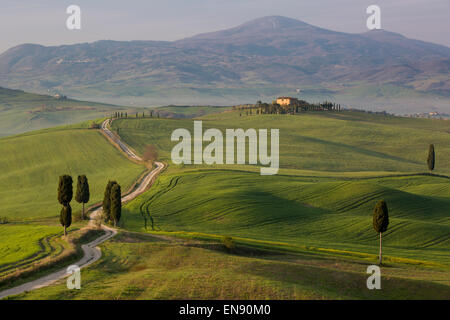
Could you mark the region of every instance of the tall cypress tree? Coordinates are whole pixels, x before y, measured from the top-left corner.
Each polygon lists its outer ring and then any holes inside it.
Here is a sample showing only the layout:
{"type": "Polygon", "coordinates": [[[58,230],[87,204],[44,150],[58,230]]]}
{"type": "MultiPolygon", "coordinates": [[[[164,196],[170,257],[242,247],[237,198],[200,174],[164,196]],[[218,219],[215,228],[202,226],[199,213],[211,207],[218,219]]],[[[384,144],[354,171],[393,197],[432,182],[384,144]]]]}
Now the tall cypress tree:
{"type": "Polygon", "coordinates": [[[121,189],[120,185],[116,184],[115,183],[112,187],[110,197],[111,206],[110,211],[110,216],[114,223],[115,227],[119,221],[121,217],[121,189]]]}
{"type": "Polygon", "coordinates": [[[71,176],[69,175],[64,175],[59,177],[58,194],[58,201],[59,201],[61,205],[65,206],[69,204],[72,199],[73,195],[73,189],[72,185],[73,181],[71,176]]]}
{"type": "Polygon", "coordinates": [[[71,213],[72,211],[70,206],[70,202],[73,196],[73,187],[72,185],[73,181],[71,175],[64,175],[59,177],[58,192],[58,201],[63,207],[60,213],[60,220],[61,224],[64,228],[64,235],[68,234],[67,233],[67,229],[71,224],[71,213]]]}
{"type": "Polygon", "coordinates": [[[89,186],[87,177],[84,175],[80,175],[82,176],[78,176],[77,190],[75,199],[78,203],[82,203],[82,218],[84,221],[85,205],[85,204],[89,202],[90,196],[89,186]]]}
{"type": "Polygon", "coordinates": [[[113,186],[114,185],[118,183],[115,181],[108,181],[104,194],[103,205],[103,213],[104,221],[106,221],[107,222],[111,220],[111,210],[110,212],[111,206],[111,190],[113,186]]]}
{"type": "Polygon", "coordinates": [[[384,200],[380,200],[376,205],[374,209],[373,216],[373,226],[376,232],[379,233],[380,244],[379,245],[379,265],[383,264],[382,263],[382,233],[386,231],[388,227],[389,223],[388,208],[386,203],[384,200]]]}
{"type": "Polygon", "coordinates": [[[435,145],[431,144],[429,146],[428,158],[427,159],[428,168],[430,171],[434,170],[435,164],[435,155],[434,146],[435,145]]]}
{"type": "Polygon", "coordinates": [[[60,213],[60,222],[63,227],[64,227],[64,234],[66,237],[67,233],[67,228],[70,227],[72,220],[72,210],[70,204],[66,205],[68,206],[63,206],[60,213]]]}

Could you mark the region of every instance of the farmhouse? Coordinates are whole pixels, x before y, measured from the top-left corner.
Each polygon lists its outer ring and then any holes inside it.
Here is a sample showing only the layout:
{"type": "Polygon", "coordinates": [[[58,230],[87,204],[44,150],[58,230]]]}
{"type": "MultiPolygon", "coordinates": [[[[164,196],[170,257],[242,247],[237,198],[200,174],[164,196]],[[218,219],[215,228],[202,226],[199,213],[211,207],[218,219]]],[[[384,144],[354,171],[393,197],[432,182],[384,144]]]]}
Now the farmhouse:
{"type": "Polygon", "coordinates": [[[281,106],[287,106],[296,105],[298,103],[298,99],[297,98],[287,97],[278,97],[275,102],[281,106]]]}

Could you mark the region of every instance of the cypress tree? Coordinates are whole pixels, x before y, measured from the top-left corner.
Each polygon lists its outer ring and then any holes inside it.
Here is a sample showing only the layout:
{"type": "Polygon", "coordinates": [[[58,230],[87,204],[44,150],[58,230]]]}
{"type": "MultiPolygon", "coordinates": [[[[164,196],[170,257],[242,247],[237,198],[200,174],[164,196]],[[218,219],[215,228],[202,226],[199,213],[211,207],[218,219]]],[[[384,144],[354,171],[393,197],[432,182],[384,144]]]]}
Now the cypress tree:
{"type": "Polygon", "coordinates": [[[62,207],[60,214],[60,222],[61,224],[64,228],[64,236],[68,235],[67,234],[67,228],[70,227],[72,220],[72,210],[70,204],[66,204],[68,205],[62,207]]]}
{"type": "Polygon", "coordinates": [[[113,220],[115,228],[121,217],[121,189],[120,185],[116,184],[115,183],[112,187],[110,195],[110,201],[111,205],[110,212],[111,219],[113,220]]]}
{"type": "Polygon", "coordinates": [[[389,223],[388,208],[386,203],[384,200],[380,200],[376,205],[374,209],[373,216],[373,226],[376,232],[379,233],[380,244],[379,247],[379,265],[381,265],[382,261],[382,233],[386,231],[388,227],[389,223]]]}
{"type": "Polygon", "coordinates": [[[82,203],[83,208],[82,209],[82,219],[84,219],[85,208],[85,204],[89,202],[90,196],[88,180],[86,176],[82,175],[83,176],[78,176],[77,190],[75,199],[78,203],[82,203]]]}
{"type": "Polygon", "coordinates": [[[58,192],[58,201],[63,207],[60,214],[60,220],[61,224],[64,228],[64,235],[67,234],[66,230],[71,224],[71,212],[70,202],[73,196],[73,189],[72,185],[73,181],[71,175],[64,175],[59,177],[58,192]]]}
{"type": "Polygon", "coordinates": [[[72,185],[73,181],[71,176],[69,175],[64,175],[59,177],[58,194],[58,200],[61,205],[65,206],[71,202],[73,195],[73,189],[72,185]]]}
{"type": "Polygon", "coordinates": [[[434,146],[435,145],[431,144],[429,146],[428,158],[427,159],[428,168],[430,171],[434,170],[435,164],[435,155],[434,146]]]}
{"type": "Polygon", "coordinates": [[[118,183],[115,181],[108,181],[108,183],[105,189],[103,203],[103,216],[105,221],[107,222],[111,220],[111,190],[113,186],[114,185],[118,183]]]}

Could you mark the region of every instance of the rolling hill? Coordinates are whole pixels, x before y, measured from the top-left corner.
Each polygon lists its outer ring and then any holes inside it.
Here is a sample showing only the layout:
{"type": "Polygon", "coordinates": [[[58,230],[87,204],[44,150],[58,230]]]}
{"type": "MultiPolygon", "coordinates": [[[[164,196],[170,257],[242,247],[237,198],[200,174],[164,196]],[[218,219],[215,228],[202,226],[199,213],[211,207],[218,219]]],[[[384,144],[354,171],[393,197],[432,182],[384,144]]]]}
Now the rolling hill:
{"type": "Polygon", "coordinates": [[[296,89],[300,88],[302,96],[313,99],[323,99],[333,97],[343,102],[367,106],[369,102],[354,95],[362,85],[379,86],[389,85],[395,87],[395,92],[385,91],[370,101],[369,107],[384,107],[388,110],[394,110],[400,106],[399,96],[415,94],[409,106],[411,111],[416,107],[444,110],[450,93],[448,75],[450,63],[450,48],[407,38],[397,34],[382,30],[359,34],[350,34],[328,30],[285,17],[271,16],[254,20],[231,29],[199,35],[176,41],[105,41],[50,47],[33,44],[25,44],[10,49],[0,55],[0,85],[43,92],[49,89],[62,89],[71,96],[102,100],[107,102],[118,101],[123,104],[216,104],[228,105],[244,101],[254,102],[255,97],[272,99],[277,94],[296,94],[296,89]],[[441,97],[444,101],[436,100],[429,97],[441,97]]]}
{"type": "Polygon", "coordinates": [[[53,96],[28,93],[21,90],[13,90],[0,87],[0,137],[30,131],[51,127],[64,124],[70,124],[107,116],[116,111],[125,111],[125,108],[113,105],[75,100],[71,99],[60,99],[53,96]]]}
{"type": "Polygon", "coordinates": [[[245,300],[290,299],[294,300],[323,299],[434,299],[445,300],[450,298],[450,292],[444,280],[449,278],[446,271],[405,265],[383,268],[382,290],[368,290],[366,286],[367,275],[366,269],[368,262],[334,259],[329,257],[304,254],[292,255],[253,250],[254,251],[231,254],[223,249],[221,245],[196,241],[172,241],[159,237],[126,232],[122,233],[101,247],[105,255],[100,262],[83,271],[83,290],[68,290],[65,282],[61,281],[55,285],[19,295],[15,299],[84,299],[88,300],[99,299],[155,300],[164,299],[240,299],[245,300]]]}
{"type": "MultiPolygon", "coordinates": [[[[267,128],[278,128],[280,132],[280,168],[332,172],[358,172],[363,171],[424,173],[427,169],[426,160],[429,144],[434,143],[439,152],[436,169],[437,173],[450,175],[450,147],[449,143],[450,121],[432,120],[396,117],[388,115],[346,111],[344,112],[307,112],[292,116],[268,115],[240,116],[240,112],[228,112],[203,116],[203,129],[216,128],[224,132],[226,128],[267,128]]],[[[185,128],[193,133],[193,121],[184,119],[179,120],[173,119],[120,119],[113,122],[112,129],[120,128],[120,136],[138,152],[143,152],[146,145],[151,143],[155,144],[163,161],[170,161],[170,153],[174,143],[170,140],[171,134],[176,128],[185,128]]]]}
{"type": "MultiPolygon", "coordinates": [[[[219,236],[230,235],[248,242],[261,241],[266,244],[289,248],[319,248],[324,251],[352,255],[377,253],[376,234],[372,231],[371,214],[377,200],[384,199],[389,203],[391,219],[390,231],[385,235],[385,246],[393,256],[405,259],[450,263],[447,258],[449,246],[449,220],[444,208],[449,207],[449,177],[427,176],[426,157],[428,144],[432,141],[439,146],[440,161],[436,173],[446,174],[450,173],[448,121],[403,118],[358,112],[307,113],[294,116],[284,115],[264,115],[242,116],[236,111],[202,117],[204,128],[217,128],[221,130],[238,126],[244,128],[280,128],[280,174],[270,177],[260,176],[256,166],[218,165],[172,166],[150,191],[125,206],[125,226],[134,231],[145,232],[143,215],[151,215],[156,231],[209,239],[219,236]]],[[[121,119],[113,122],[113,129],[119,128],[122,139],[141,153],[145,145],[152,143],[159,147],[161,159],[170,163],[170,150],[175,143],[170,141],[170,133],[177,128],[192,130],[192,120],[142,119],[121,119]]]]}
{"type": "Polygon", "coordinates": [[[143,215],[148,212],[153,219],[155,230],[190,235],[229,236],[266,243],[288,248],[320,248],[324,251],[352,255],[359,253],[376,255],[378,249],[377,236],[372,227],[372,211],[378,199],[385,199],[390,205],[390,226],[383,238],[387,256],[445,263],[449,266],[450,228],[449,219],[441,208],[450,205],[448,183],[448,178],[425,178],[420,176],[375,178],[357,178],[350,173],[345,176],[333,178],[327,177],[277,176],[267,179],[254,172],[234,172],[230,170],[197,170],[190,172],[175,172],[160,179],[157,185],[146,195],[126,205],[124,217],[127,228],[141,232],[145,231],[143,215]],[[432,197],[409,193],[409,188],[429,189],[430,185],[441,188],[432,197]]]}
{"type": "MultiPolygon", "coordinates": [[[[0,277],[15,270],[15,266],[29,266],[41,259],[61,255],[64,248],[68,246],[65,240],[60,240],[61,230],[59,219],[60,206],[57,200],[57,191],[59,175],[70,174],[74,180],[74,193],[76,189],[77,175],[85,174],[88,178],[90,186],[90,205],[102,200],[105,186],[111,178],[119,182],[125,192],[145,169],[145,168],[129,161],[96,130],[86,129],[88,123],[41,130],[13,136],[0,138],[0,196],[2,200],[0,206],[0,217],[8,219],[9,223],[0,224],[0,277]]],[[[70,231],[79,228],[84,222],[77,222],[76,217],[81,210],[81,205],[73,199],[71,203],[73,210],[73,222],[70,231]]]]}
{"type": "MultiPolygon", "coordinates": [[[[101,200],[108,179],[114,178],[121,182],[125,190],[146,169],[129,161],[116,149],[96,130],[91,130],[78,126],[70,126],[41,130],[0,139],[0,148],[2,156],[0,158],[0,196],[3,200],[0,206],[1,216],[5,216],[14,221],[40,219],[52,217],[56,219],[59,215],[60,206],[56,200],[56,193],[59,175],[70,174],[76,180],[77,175],[86,174],[91,186],[91,203],[101,200]]],[[[81,205],[72,200],[72,206],[75,213],[81,209],[81,205]]]]}
{"type": "MultiPolygon", "coordinates": [[[[21,90],[13,90],[0,87],[0,137],[5,136],[52,127],[65,124],[73,124],[96,118],[107,117],[116,112],[126,113],[131,116],[135,116],[136,111],[141,117],[143,111],[147,117],[150,112],[149,108],[140,108],[124,107],[100,103],[63,98],[63,99],[54,96],[29,93],[21,90]]],[[[203,115],[220,112],[227,109],[226,107],[205,106],[201,107],[191,106],[163,106],[153,110],[155,116],[158,112],[162,117],[173,118],[191,118],[203,115]]]]}
{"type": "MultiPolygon", "coordinates": [[[[64,283],[23,294],[16,298],[56,299],[91,298],[131,299],[194,298],[352,299],[447,298],[450,291],[448,285],[450,227],[447,209],[450,203],[449,122],[442,120],[412,119],[359,112],[307,112],[296,115],[260,115],[240,116],[238,111],[206,115],[201,118],[205,128],[280,128],[280,173],[273,176],[261,176],[257,166],[231,165],[175,165],[170,162],[170,151],[175,142],[170,141],[170,133],[177,128],[192,128],[192,119],[132,118],[115,120],[112,125],[124,141],[140,154],[148,144],[155,144],[168,168],[150,189],[123,207],[122,224],[119,235],[103,245],[104,257],[83,272],[83,290],[68,290],[64,283]],[[375,262],[378,249],[377,235],[372,228],[373,205],[382,197],[387,200],[390,211],[390,226],[384,237],[383,290],[366,290],[366,266],[375,262]],[[429,142],[436,146],[436,175],[426,174],[426,153],[429,142]],[[220,242],[223,236],[232,236],[239,249],[231,255],[220,242]],[[155,231],[144,227],[144,215],[152,217],[155,231]]],[[[56,198],[57,177],[62,173],[87,174],[91,185],[92,202],[100,200],[107,179],[115,178],[124,186],[131,184],[144,168],[129,161],[95,130],[86,130],[86,123],[36,131],[0,139],[0,148],[5,151],[0,159],[0,198],[0,211],[13,222],[0,227],[1,272],[7,263],[31,262],[42,254],[42,247],[58,238],[58,204],[56,198]]]]}

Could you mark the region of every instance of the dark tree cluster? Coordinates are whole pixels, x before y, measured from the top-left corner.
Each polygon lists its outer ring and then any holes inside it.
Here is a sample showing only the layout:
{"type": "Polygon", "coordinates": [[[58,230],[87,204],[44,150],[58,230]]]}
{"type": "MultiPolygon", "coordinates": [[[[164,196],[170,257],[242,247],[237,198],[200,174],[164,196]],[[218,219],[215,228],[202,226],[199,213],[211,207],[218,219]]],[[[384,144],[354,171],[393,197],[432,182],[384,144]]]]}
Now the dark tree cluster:
{"type": "MultiPolygon", "coordinates": [[[[148,118],[146,117],[152,118],[154,117],[159,118],[159,112],[155,112],[152,110],[150,110],[146,116],[146,111],[142,111],[142,113],[136,112],[135,113],[135,118],[148,118]]],[[[111,119],[117,119],[124,118],[128,118],[128,113],[126,112],[116,112],[112,114],[111,115],[111,119]]],[[[132,116],[129,117],[132,118],[132,116]]]]}
{"type": "Polygon", "coordinates": [[[302,112],[311,111],[340,111],[341,109],[340,103],[338,104],[326,101],[322,103],[309,103],[304,100],[299,100],[294,103],[290,105],[278,105],[274,100],[271,104],[258,101],[256,104],[238,105],[232,107],[233,110],[238,110],[243,111],[240,113],[241,117],[244,111],[246,115],[273,114],[294,114],[302,112]]]}
{"type": "Polygon", "coordinates": [[[58,192],[58,200],[62,207],[60,214],[60,222],[64,229],[64,235],[67,235],[67,228],[70,227],[72,220],[72,212],[70,204],[73,196],[73,187],[72,185],[73,181],[71,175],[64,175],[59,177],[58,192]]]}
{"type": "MultiPolygon", "coordinates": [[[[67,235],[67,228],[71,226],[72,220],[72,209],[70,203],[73,197],[73,178],[69,175],[63,175],[59,177],[58,190],[58,200],[62,207],[60,213],[60,222],[64,229],[64,235],[67,235]]],[[[82,219],[84,219],[85,204],[89,202],[90,194],[89,189],[88,178],[84,175],[80,175],[82,176],[78,176],[77,189],[75,197],[76,201],[83,204],[82,219]]]]}
{"type": "Polygon", "coordinates": [[[115,181],[109,181],[105,189],[103,203],[103,217],[105,222],[112,222],[116,227],[121,217],[121,188],[119,184],[115,181]]]}

